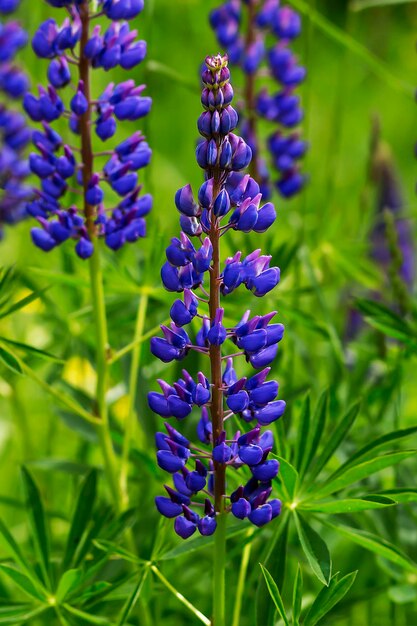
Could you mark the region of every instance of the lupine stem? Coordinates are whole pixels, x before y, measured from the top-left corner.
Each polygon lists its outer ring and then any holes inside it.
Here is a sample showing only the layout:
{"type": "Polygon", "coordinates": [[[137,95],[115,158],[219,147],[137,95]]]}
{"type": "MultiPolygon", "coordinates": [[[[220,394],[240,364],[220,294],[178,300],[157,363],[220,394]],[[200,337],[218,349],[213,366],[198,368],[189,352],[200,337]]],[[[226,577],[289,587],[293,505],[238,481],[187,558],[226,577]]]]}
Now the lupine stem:
{"type": "MultiPolygon", "coordinates": [[[[226,465],[214,462],[214,490],[215,508],[218,518],[214,549],[213,586],[213,625],[218,626],[224,626],[225,622],[225,563],[226,541],[226,516],[224,512],[225,478],[226,465]]],[[[222,379],[222,363],[221,346],[210,344],[210,353],[212,392],[211,417],[213,426],[213,447],[217,444],[217,440],[220,436],[224,428],[224,419],[222,379]]],[[[210,238],[213,248],[212,264],[210,274],[210,287],[209,310],[211,323],[214,323],[217,310],[220,306],[220,237],[218,220],[212,211],[211,221],[210,238]]],[[[219,194],[221,187],[220,173],[217,168],[214,173],[213,200],[219,194]]]]}
{"type": "Polygon", "coordinates": [[[142,349],[142,344],[138,340],[143,334],[149,298],[147,294],[143,294],[141,298],[137,315],[134,338],[135,346],[132,351],[129,384],[129,406],[128,413],[125,425],[125,430],[123,444],[120,480],[121,489],[123,501],[123,508],[127,507],[129,502],[128,493],[128,484],[127,486],[130,445],[132,439],[135,421],[135,406],[137,391],[137,381],[140,364],[142,349]]]}
{"type": "Polygon", "coordinates": [[[94,158],[92,146],[91,129],[90,65],[88,59],[84,53],[84,49],[89,39],[90,21],[88,2],[84,1],[80,6],[81,32],[79,70],[79,78],[84,82],[84,94],[89,104],[88,110],[80,118],[81,149],[83,165],[84,211],[89,234],[94,244],[94,252],[89,260],[91,293],[96,334],[96,366],[97,376],[96,399],[96,412],[100,419],[100,424],[97,428],[107,477],[116,510],[120,512],[122,500],[119,481],[117,475],[117,463],[111,436],[107,409],[106,396],[108,373],[107,355],[108,347],[108,336],[102,273],[100,255],[94,220],[94,207],[88,204],[86,197],[89,182],[93,174],[94,158]]]}

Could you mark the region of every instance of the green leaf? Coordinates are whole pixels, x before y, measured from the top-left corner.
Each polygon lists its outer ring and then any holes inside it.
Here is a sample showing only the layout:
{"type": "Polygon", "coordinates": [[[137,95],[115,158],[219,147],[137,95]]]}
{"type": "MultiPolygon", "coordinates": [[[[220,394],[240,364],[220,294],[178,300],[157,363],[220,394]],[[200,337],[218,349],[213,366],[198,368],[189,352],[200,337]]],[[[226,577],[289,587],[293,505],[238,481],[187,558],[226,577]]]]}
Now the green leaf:
{"type": "MultiPolygon", "coordinates": [[[[157,558],[161,561],[175,559],[184,555],[188,555],[199,550],[206,548],[214,544],[214,535],[207,537],[197,537],[186,542],[182,542],[174,548],[166,552],[157,558]]],[[[227,536],[228,539],[245,532],[248,530],[248,524],[241,522],[228,527],[227,536]]]]}
{"type": "Polygon", "coordinates": [[[283,488],[283,492],[285,493],[288,500],[294,501],[295,496],[298,484],[299,478],[297,470],[285,459],[272,453],[271,452],[270,456],[278,460],[280,464],[280,467],[277,479],[276,480],[283,488]]]}
{"type": "Polygon", "coordinates": [[[344,472],[335,478],[332,474],[324,484],[312,492],[315,498],[319,497],[321,498],[335,492],[339,491],[384,469],[395,465],[408,458],[416,456],[416,450],[408,450],[408,451],[389,453],[349,468],[344,472]]]}
{"type": "Polygon", "coordinates": [[[105,540],[98,539],[93,541],[94,545],[108,554],[112,554],[116,555],[125,560],[132,563],[139,564],[147,564],[147,561],[138,557],[134,554],[126,550],[113,542],[105,540]]]}
{"type": "Polygon", "coordinates": [[[297,468],[298,471],[301,471],[302,465],[305,455],[307,443],[309,441],[310,421],[311,417],[310,398],[309,393],[305,398],[302,408],[298,424],[297,425],[297,436],[294,448],[295,452],[293,465],[297,468]]]}
{"type": "Polygon", "coordinates": [[[304,510],[315,512],[330,514],[340,514],[357,512],[367,510],[383,508],[395,505],[397,502],[391,498],[378,495],[370,495],[359,498],[355,498],[315,502],[310,505],[301,503],[298,508],[304,510]]]}
{"type": "Polygon", "coordinates": [[[329,20],[316,10],[304,0],[291,0],[290,4],[295,8],[308,17],[312,23],[326,35],[334,41],[348,50],[362,60],[376,76],[394,89],[402,92],[406,94],[411,98],[414,94],[414,87],[398,77],[375,55],[359,42],[344,31],[336,26],[329,20]]]}
{"type": "Polygon", "coordinates": [[[302,572],[301,569],[300,564],[298,564],[296,577],[294,582],[293,593],[293,626],[300,626],[300,618],[302,606],[303,584],[302,572]]]}
{"type": "Polygon", "coordinates": [[[107,617],[102,617],[93,615],[71,606],[68,604],[63,604],[65,610],[74,615],[91,624],[96,624],[100,626],[116,626],[115,622],[110,622],[107,617]]]}
{"type": "Polygon", "coordinates": [[[315,626],[347,593],[353,584],[357,575],[357,571],[355,571],[338,580],[334,577],[327,588],[323,588],[310,608],[305,618],[304,625],[302,626],[315,626]]]}
{"type": "Polygon", "coordinates": [[[331,575],[331,560],[328,548],[323,540],[303,518],[294,512],[294,517],[298,535],[302,548],[314,573],[321,582],[327,586],[329,583],[331,575]]]}
{"type": "Polygon", "coordinates": [[[289,626],[289,622],[281,596],[278,588],[276,584],[268,570],[261,564],[260,565],[261,569],[270,595],[282,620],[284,621],[285,626],[289,626]]]}
{"type": "Polygon", "coordinates": [[[332,528],[344,536],[361,546],[413,573],[417,573],[417,564],[410,559],[407,555],[402,552],[394,545],[381,537],[365,531],[339,524],[333,524],[323,520],[324,524],[332,528]]]}
{"type": "Polygon", "coordinates": [[[34,301],[40,297],[49,287],[44,288],[44,289],[34,292],[23,298],[14,304],[4,311],[0,312],[0,320],[23,308],[27,306],[34,301]]]}
{"type": "Polygon", "coordinates": [[[387,6],[395,6],[404,4],[408,4],[416,2],[416,0],[353,0],[349,6],[350,10],[356,12],[372,8],[377,8],[387,6]]]}
{"type": "Polygon", "coordinates": [[[417,599],[417,587],[412,584],[405,584],[401,585],[396,585],[389,588],[388,592],[388,596],[391,601],[397,604],[401,604],[414,603],[417,599]]]}
{"type": "Polygon", "coordinates": [[[309,474],[309,482],[311,483],[320,473],[346,436],[358,415],[360,407],[360,403],[357,403],[352,406],[339,423],[326,441],[323,449],[316,459],[309,474]]]}
{"type": "Polygon", "coordinates": [[[32,530],[33,540],[35,546],[35,550],[40,563],[45,584],[49,584],[49,545],[45,515],[40,493],[36,484],[27,469],[23,465],[22,470],[23,481],[26,497],[26,507],[29,515],[29,519],[32,530]]]}
{"type": "Polygon", "coordinates": [[[365,460],[369,457],[375,457],[374,451],[390,443],[407,437],[417,433],[417,426],[405,429],[393,431],[375,439],[352,455],[351,455],[347,461],[334,472],[333,477],[339,476],[341,474],[348,468],[357,464],[357,461],[361,460],[365,460]]]}
{"type": "Polygon", "coordinates": [[[58,604],[61,604],[62,602],[69,593],[71,591],[81,582],[82,576],[82,571],[79,569],[69,569],[64,573],[59,582],[58,587],[56,593],[56,597],[58,604]]]}
{"type": "Polygon", "coordinates": [[[29,596],[33,599],[44,602],[47,598],[47,594],[41,592],[25,574],[18,570],[14,567],[3,563],[4,564],[0,564],[0,570],[5,574],[29,596]]]}
{"type": "Polygon", "coordinates": [[[37,578],[36,574],[32,569],[27,562],[27,559],[23,555],[18,545],[2,520],[0,518],[0,533],[12,556],[14,560],[19,566],[26,575],[32,582],[36,586],[42,591],[45,591],[43,586],[37,578]]]}
{"type": "Polygon", "coordinates": [[[38,357],[45,360],[54,362],[62,364],[66,361],[53,355],[48,352],[20,342],[13,341],[4,337],[0,337],[0,340],[10,345],[18,348],[27,353],[38,357]]]}
{"type": "Polygon", "coordinates": [[[23,374],[22,369],[17,359],[8,351],[3,347],[0,346],[0,361],[9,369],[14,373],[23,374]]]}
{"type": "Polygon", "coordinates": [[[97,470],[92,470],[86,477],[81,485],[72,519],[62,564],[64,570],[68,568],[73,562],[75,554],[81,542],[87,527],[91,519],[96,498],[97,488],[97,470]]]}
{"type": "Polygon", "coordinates": [[[0,624],[22,624],[36,617],[45,612],[48,608],[47,606],[43,606],[32,610],[30,608],[21,610],[20,612],[14,612],[13,609],[10,610],[9,615],[2,613],[0,616],[0,624]]]}
{"type": "Polygon", "coordinates": [[[363,313],[365,319],[371,326],[390,337],[400,340],[416,346],[417,337],[415,332],[404,319],[379,302],[367,299],[357,299],[356,305],[360,312],[363,313]]]}
{"type": "Polygon", "coordinates": [[[328,398],[329,394],[328,390],[325,390],[320,397],[313,417],[311,433],[306,446],[306,451],[304,457],[304,461],[300,469],[300,477],[302,478],[306,474],[318,449],[323,432],[324,434],[328,408],[328,398]]]}
{"type": "Polygon", "coordinates": [[[149,572],[149,568],[146,568],[143,573],[133,591],[131,595],[130,595],[122,609],[120,616],[117,623],[117,626],[125,626],[126,623],[132,611],[135,607],[139,599],[145,582],[149,572]]]}
{"type": "Polygon", "coordinates": [[[377,495],[383,496],[394,499],[398,503],[417,502],[417,489],[408,488],[404,487],[405,488],[391,489],[380,491],[377,495]]]}

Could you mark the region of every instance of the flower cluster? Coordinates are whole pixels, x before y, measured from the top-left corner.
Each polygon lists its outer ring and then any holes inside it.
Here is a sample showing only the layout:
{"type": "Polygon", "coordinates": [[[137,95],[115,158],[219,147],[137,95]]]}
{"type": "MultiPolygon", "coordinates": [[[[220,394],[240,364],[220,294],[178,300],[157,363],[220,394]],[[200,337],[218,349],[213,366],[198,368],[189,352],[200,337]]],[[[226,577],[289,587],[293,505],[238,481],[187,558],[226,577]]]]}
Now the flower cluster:
{"type": "Polygon", "coordinates": [[[272,321],[276,313],[252,316],[248,310],[234,326],[225,324],[225,312],[219,301],[243,284],[259,298],[270,291],[279,283],[280,273],[278,267],[270,267],[271,257],[262,255],[258,249],[243,259],[240,252],[220,263],[220,239],[230,230],[262,233],[272,225],[277,217],[272,203],[263,204],[258,182],[242,171],[251,163],[251,150],[244,140],[233,133],[238,123],[238,116],[231,104],[233,96],[226,56],[207,57],[202,75],[203,89],[201,98],[204,110],[198,121],[198,129],[203,138],[196,150],[197,163],[205,170],[205,179],[195,198],[189,184],[177,191],[175,202],[180,213],[181,235],[172,240],[166,251],[167,260],[162,269],[162,280],[167,290],[183,294],[171,305],[171,326],[161,326],[164,336],[151,339],[151,353],[165,363],[183,360],[189,351],[197,351],[209,358],[210,376],[200,371],[195,378],[184,368],[181,378],[172,384],[158,380],[162,392],[149,392],[148,402],[152,411],[166,419],[186,420],[196,409],[200,414],[196,428],[199,441],[197,446],[166,421],[166,433],[158,432],[156,436],[157,460],[160,467],[172,475],[173,487],[165,485],[167,495],[156,497],[156,507],[163,516],[175,518],[174,529],[180,537],[187,538],[197,530],[203,535],[210,535],[216,530],[219,515],[230,512],[239,519],[247,518],[258,527],[266,524],[281,513],[281,501],[270,498],[273,481],[279,470],[278,460],[269,457],[274,444],[272,431],[261,429],[282,417],[286,402],[277,399],[278,383],[267,378],[284,332],[283,325],[272,321]],[[238,376],[234,364],[240,355],[258,371],[252,377],[238,376]],[[236,487],[228,497],[226,491],[226,469],[237,469],[236,487]],[[185,328],[196,317],[202,323],[193,341],[185,328]],[[228,434],[227,421],[240,420],[242,429],[228,434]],[[239,349],[237,354],[221,353],[228,343],[239,349]],[[209,285],[204,284],[209,275],[209,285]]]}
{"type": "Polygon", "coordinates": [[[288,6],[280,6],[280,0],[227,0],[224,4],[211,12],[210,21],[220,45],[227,51],[231,63],[238,65],[245,74],[245,105],[241,125],[242,135],[252,150],[253,158],[251,173],[260,182],[263,195],[266,199],[271,193],[270,177],[267,166],[260,154],[260,143],[257,130],[257,124],[259,117],[274,123],[280,127],[267,139],[267,146],[271,156],[273,165],[280,175],[275,185],[283,197],[290,197],[300,191],[307,179],[300,171],[298,162],[305,154],[307,146],[296,129],[303,117],[299,96],[294,93],[296,88],[305,78],[305,69],[297,64],[297,60],[289,46],[292,41],[299,36],[301,29],[301,22],[298,14],[288,6]],[[255,80],[261,72],[266,73],[279,84],[279,90],[272,94],[265,88],[256,93],[255,80]],[[241,20],[244,9],[247,13],[246,20],[241,20]],[[243,33],[243,21],[246,25],[247,31],[243,33]],[[275,40],[272,46],[269,42],[270,38],[275,40]]]}
{"type": "MultiPolygon", "coordinates": [[[[7,224],[14,224],[25,216],[25,203],[30,198],[31,190],[23,183],[29,173],[29,167],[24,155],[25,149],[30,142],[31,133],[22,114],[2,104],[0,110],[0,238],[2,234],[2,225],[7,224]]],[[[14,62],[15,55],[27,42],[27,34],[16,21],[3,21],[2,17],[11,13],[17,8],[20,0],[0,0],[0,89],[4,94],[6,98],[17,100],[21,99],[28,88],[29,84],[27,76],[14,62]]]]}
{"type": "Polygon", "coordinates": [[[117,133],[118,121],[136,121],[149,113],[152,102],[150,98],[143,95],[144,85],[137,86],[132,78],[118,84],[110,83],[96,99],[91,97],[90,75],[92,68],[101,68],[108,71],[117,66],[129,71],[142,62],[146,55],[146,42],[137,39],[137,30],[131,30],[128,21],[137,17],[143,8],[143,0],[100,0],[97,14],[92,14],[94,3],[89,0],[46,0],[50,5],[67,9],[69,16],[60,25],[52,18],[41,24],[33,38],[32,45],[37,57],[49,60],[47,88],[40,86],[37,94],[27,94],[24,100],[25,110],[33,121],[42,123],[42,129],[34,133],[33,143],[38,151],[30,156],[30,170],[40,178],[40,188],[36,190],[36,197],[28,206],[29,213],[38,220],[40,226],[32,229],[32,239],[37,246],[48,251],[70,238],[76,240],[76,253],[84,260],[93,254],[95,238],[102,237],[109,248],[116,250],[128,242],[134,242],[146,234],[145,217],[153,207],[150,194],[141,195],[138,171],[148,165],[151,158],[151,150],[143,134],[138,131],[109,150],[93,151],[93,144],[111,139],[117,133]],[[71,133],[79,138],[79,146],[69,145],[50,125],[61,118],[67,119],[71,133]],[[112,21],[107,27],[91,23],[102,14],[112,21]],[[66,86],[71,92],[66,99],[60,93],[66,86]],[[106,159],[99,168],[95,165],[96,159],[106,159]],[[77,78],[72,77],[71,67],[77,68],[77,78]],[[81,196],[81,206],[77,206],[77,196],[81,196]]]}

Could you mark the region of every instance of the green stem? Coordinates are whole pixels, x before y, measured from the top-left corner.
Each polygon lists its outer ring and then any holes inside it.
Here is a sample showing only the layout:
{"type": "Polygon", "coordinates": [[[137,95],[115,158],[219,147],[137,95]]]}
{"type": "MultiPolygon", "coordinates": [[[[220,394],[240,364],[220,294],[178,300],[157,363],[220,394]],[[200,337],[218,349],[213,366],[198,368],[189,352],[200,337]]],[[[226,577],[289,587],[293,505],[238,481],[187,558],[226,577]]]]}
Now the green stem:
{"type": "Polygon", "coordinates": [[[191,603],[170,583],[156,566],[152,564],[151,568],[152,572],[156,575],[163,584],[177,599],[180,602],[200,620],[206,626],[210,626],[210,620],[204,615],[191,603]]]}
{"type": "MultiPolygon", "coordinates": [[[[240,622],[240,617],[242,605],[243,596],[245,589],[245,585],[247,570],[249,562],[252,546],[252,542],[248,541],[245,546],[242,555],[238,581],[234,607],[233,618],[232,626],[239,626],[240,622]]],[[[248,538],[255,532],[251,529],[248,533],[248,538]]]]}
{"type": "Polygon", "coordinates": [[[117,463],[111,436],[106,399],[106,393],[108,381],[108,366],[107,362],[108,342],[107,323],[105,307],[103,283],[100,256],[96,240],[95,250],[90,259],[90,270],[91,292],[96,333],[96,368],[97,376],[96,399],[96,410],[100,420],[100,424],[97,429],[103,457],[106,474],[116,510],[120,512],[122,505],[122,496],[118,478],[117,463]]]}
{"type": "Polygon", "coordinates": [[[225,578],[226,556],[226,514],[223,512],[217,516],[217,526],[215,536],[214,555],[213,578],[213,615],[212,626],[225,626],[225,578]]]}
{"type": "Polygon", "coordinates": [[[124,434],[121,465],[120,480],[120,487],[122,495],[122,504],[123,508],[127,508],[129,503],[128,488],[128,473],[130,446],[134,431],[136,415],[135,410],[135,406],[137,394],[138,375],[140,367],[142,348],[142,344],[139,340],[143,334],[149,300],[148,295],[142,295],[138,309],[134,337],[135,346],[132,351],[131,364],[130,370],[128,399],[129,405],[124,434]]]}

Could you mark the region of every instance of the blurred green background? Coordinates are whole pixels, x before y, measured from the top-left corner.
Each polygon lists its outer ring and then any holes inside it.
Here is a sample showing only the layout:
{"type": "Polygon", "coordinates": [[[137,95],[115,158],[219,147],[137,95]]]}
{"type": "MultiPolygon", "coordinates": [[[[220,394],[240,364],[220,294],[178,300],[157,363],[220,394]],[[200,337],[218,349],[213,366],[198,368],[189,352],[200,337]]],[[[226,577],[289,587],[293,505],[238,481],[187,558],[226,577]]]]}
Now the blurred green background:
{"type": "MultiPolygon", "coordinates": [[[[261,238],[238,234],[228,237],[223,249],[224,257],[239,248],[247,253],[260,245],[282,269],[282,282],[274,294],[257,301],[241,291],[228,300],[227,317],[235,322],[246,308],[265,313],[275,308],[287,330],[273,373],[280,382],[280,397],[286,399],[289,407],[278,430],[281,454],[295,437],[302,399],[309,390],[314,404],[323,390],[330,388],[330,426],[354,401],[362,399],[362,410],[350,434],[330,462],[333,469],[370,440],[393,429],[416,426],[416,358],[396,342],[386,340],[383,354],[376,333],[367,325],[353,344],[344,344],[347,311],[356,298],[379,290],[390,303],[384,275],[370,260],[367,235],[375,218],[375,190],[368,180],[370,135],[373,115],[380,117],[383,138],[391,147],[405,200],[404,211],[416,233],[415,164],[413,153],[417,131],[415,102],[417,6],[414,2],[354,11],[344,0],[300,2],[293,5],[303,9],[303,33],[295,47],[309,74],[301,90],[305,111],[303,131],[311,146],[302,168],[310,176],[307,188],[293,201],[275,198],[279,218],[271,232],[261,238]]],[[[208,24],[208,13],[218,2],[210,0],[147,0],[145,11],[137,21],[138,35],[148,41],[148,60],[131,74],[154,100],[150,117],[128,130],[143,129],[154,154],[151,165],[143,175],[144,188],[154,195],[154,209],[148,219],[148,238],[115,254],[103,250],[111,346],[116,351],[131,341],[138,302],[145,288],[150,298],[145,331],[149,331],[167,318],[172,297],[161,289],[159,271],[169,239],[179,233],[178,216],[173,200],[176,189],[190,181],[197,190],[202,174],[195,162],[196,120],[200,111],[198,69],[205,56],[219,50],[208,24]]],[[[16,275],[10,297],[16,300],[32,290],[49,287],[37,301],[2,322],[2,335],[49,351],[65,362],[53,364],[28,356],[31,366],[54,386],[87,398],[94,387],[93,354],[94,336],[89,299],[87,266],[73,254],[71,242],[46,255],[31,244],[29,220],[9,229],[0,246],[0,266],[16,266],[16,275]]],[[[69,516],[79,475],[91,464],[101,465],[92,434],[70,416],[34,382],[3,369],[0,384],[0,514],[24,545],[28,539],[21,502],[19,466],[24,461],[35,471],[49,510],[69,516]]],[[[407,572],[321,526],[333,555],[334,571],[345,573],[360,568],[352,591],[324,623],[336,626],[417,626],[417,572],[407,572]]],[[[132,503],[139,505],[135,530],[143,555],[151,549],[158,520],[153,504],[154,495],[161,492],[163,477],[154,464],[153,435],[161,420],[148,412],[145,392],[156,387],[156,378],[176,379],[180,369],[177,365],[166,366],[154,360],[145,341],[138,383],[136,447],[131,470],[132,503]]],[[[359,527],[375,529],[417,560],[416,504],[408,504],[380,513],[357,513],[351,518],[359,527]]],[[[165,563],[165,575],[205,613],[210,614],[210,554],[203,552],[165,563]]],[[[157,582],[146,589],[148,610],[140,624],[196,624],[174,597],[165,595],[162,606],[157,582]]],[[[265,530],[253,546],[241,625],[255,625],[254,602],[259,579],[258,556],[275,533],[274,528],[265,530]]],[[[125,415],[129,357],[113,365],[110,398],[115,429],[122,428],[125,415]]],[[[395,470],[389,469],[368,480],[368,491],[406,485],[415,487],[416,461],[411,459],[395,470]]],[[[19,17],[32,35],[41,20],[62,15],[39,0],[23,0],[19,17]]],[[[290,532],[283,596],[288,597],[298,561],[306,565],[305,558],[290,532]]],[[[34,58],[29,47],[20,57],[29,70],[34,85],[44,82],[47,64],[34,58]]],[[[93,79],[97,96],[110,80],[124,80],[130,73],[96,71],[93,79]]],[[[232,541],[229,565],[231,600],[240,559],[239,540],[232,541]]],[[[53,516],[54,549],[59,554],[67,521],[53,516]]],[[[306,595],[321,587],[305,566],[306,595]]],[[[271,561],[275,577],[283,573],[278,548],[271,561]]],[[[193,372],[200,366],[197,357],[190,357],[186,367],[193,372]]],[[[231,75],[239,98],[240,75],[236,69],[231,75]]],[[[0,596],[14,592],[0,579],[0,596]]],[[[171,545],[178,543],[168,526],[165,539],[171,545]]]]}

